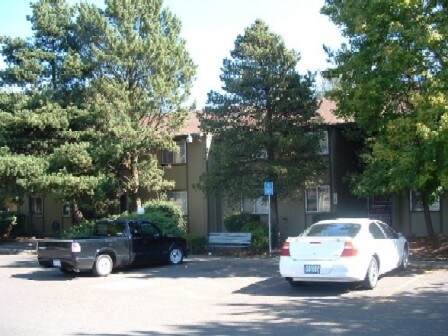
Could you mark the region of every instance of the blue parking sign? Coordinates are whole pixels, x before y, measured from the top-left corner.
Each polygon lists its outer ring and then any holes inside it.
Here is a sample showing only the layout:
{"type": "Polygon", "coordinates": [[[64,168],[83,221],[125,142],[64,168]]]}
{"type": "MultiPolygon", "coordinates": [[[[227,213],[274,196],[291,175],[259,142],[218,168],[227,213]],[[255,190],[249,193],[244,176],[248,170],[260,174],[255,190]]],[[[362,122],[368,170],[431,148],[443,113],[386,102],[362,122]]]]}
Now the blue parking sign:
{"type": "Polygon", "coordinates": [[[274,187],[273,182],[265,182],[264,185],[265,196],[272,196],[274,193],[274,187]]]}

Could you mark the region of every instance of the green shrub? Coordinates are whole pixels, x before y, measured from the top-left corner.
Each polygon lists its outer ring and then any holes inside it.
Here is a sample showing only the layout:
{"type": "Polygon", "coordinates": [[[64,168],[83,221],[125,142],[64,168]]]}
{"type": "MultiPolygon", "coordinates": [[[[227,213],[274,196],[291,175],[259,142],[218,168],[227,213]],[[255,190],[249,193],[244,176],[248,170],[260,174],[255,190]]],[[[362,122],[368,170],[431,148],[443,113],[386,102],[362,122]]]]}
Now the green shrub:
{"type": "Polygon", "coordinates": [[[258,254],[266,252],[269,248],[269,240],[268,238],[269,234],[269,230],[268,226],[265,222],[259,221],[254,221],[248,223],[243,226],[242,231],[245,232],[250,232],[252,235],[252,243],[251,245],[253,253],[258,254]]]}
{"type": "Polygon", "coordinates": [[[73,225],[68,229],[63,231],[60,235],[61,238],[72,238],[79,237],[77,238],[83,237],[87,237],[92,235],[95,224],[95,221],[87,221],[82,223],[73,225]]]}
{"type": "Polygon", "coordinates": [[[187,233],[186,224],[182,212],[178,204],[172,201],[164,200],[151,200],[143,205],[145,212],[144,214],[140,215],[136,213],[124,213],[113,218],[149,220],[155,224],[166,234],[177,236],[183,236],[187,233]]]}
{"type": "Polygon", "coordinates": [[[205,246],[207,242],[207,239],[205,235],[201,234],[197,234],[189,233],[184,236],[187,242],[190,254],[204,254],[205,252],[205,246]]]}
{"type": "Polygon", "coordinates": [[[224,219],[224,225],[228,233],[229,232],[242,232],[245,230],[242,230],[243,226],[248,223],[253,222],[260,221],[260,217],[259,215],[243,212],[239,213],[236,213],[229,216],[224,219]]]}
{"type": "MultiPolygon", "coordinates": [[[[149,220],[158,226],[166,234],[177,236],[185,236],[186,232],[186,225],[180,208],[175,202],[164,200],[153,200],[143,205],[145,212],[144,214],[140,215],[135,212],[133,213],[125,213],[108,217],[108,219],[120,219],[149,220]]],[[[95,221],[91,221],[74,225],[69,229],[64,231],[61,235],[63,237],[79,237],[88,236],[92,234],[95,221]]]]}

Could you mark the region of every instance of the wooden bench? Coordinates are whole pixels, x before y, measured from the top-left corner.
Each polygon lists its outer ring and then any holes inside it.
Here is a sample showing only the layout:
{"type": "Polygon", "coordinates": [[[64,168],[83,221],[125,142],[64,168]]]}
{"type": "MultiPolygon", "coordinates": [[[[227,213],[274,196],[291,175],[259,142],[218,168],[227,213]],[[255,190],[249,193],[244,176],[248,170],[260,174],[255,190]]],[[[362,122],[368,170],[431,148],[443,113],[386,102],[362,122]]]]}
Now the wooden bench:
{"type": "Polygon", "coordinates": [[[251,244],[252,234],[250,233],[236,233],[221,232],[217,233],[210,233],[208,237],[208,243],[207,245],[209,249],[226,248],[250,248],[251,244]]]}

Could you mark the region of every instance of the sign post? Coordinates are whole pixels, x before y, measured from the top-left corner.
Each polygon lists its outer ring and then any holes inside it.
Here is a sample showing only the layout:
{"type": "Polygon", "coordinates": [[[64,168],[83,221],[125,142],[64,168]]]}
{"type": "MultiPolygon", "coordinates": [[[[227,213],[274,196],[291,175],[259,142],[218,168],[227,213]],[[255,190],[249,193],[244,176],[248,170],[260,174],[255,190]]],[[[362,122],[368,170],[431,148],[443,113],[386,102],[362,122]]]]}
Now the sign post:
{"type": "Polygon", "coordinates": [[[268,196],[268,218],[269,238],[268,236],[269,242],[269,252],[270,256],[272,252],[271,235],[271,197],[274,193],[274,187],[273,182],[265,182],[264,185],[264,190],[265,196],[268,196]]]}

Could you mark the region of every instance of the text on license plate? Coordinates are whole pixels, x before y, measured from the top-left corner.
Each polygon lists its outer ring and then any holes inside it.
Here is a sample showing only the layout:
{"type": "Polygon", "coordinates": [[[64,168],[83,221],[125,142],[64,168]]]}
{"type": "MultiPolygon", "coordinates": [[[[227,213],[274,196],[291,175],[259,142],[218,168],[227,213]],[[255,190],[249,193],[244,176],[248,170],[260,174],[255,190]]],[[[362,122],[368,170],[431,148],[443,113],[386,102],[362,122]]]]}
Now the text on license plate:
{"type": "Polygon", "coordinates": [[[53,266],[56,267],[61,267],[61,261],[58,259],[53,259],[53,266]]]}
{"type": "Polygon", "coordinates": [[[304,265],[304,273],[307,274],[320,274],[320,265],[304,265]]]}

